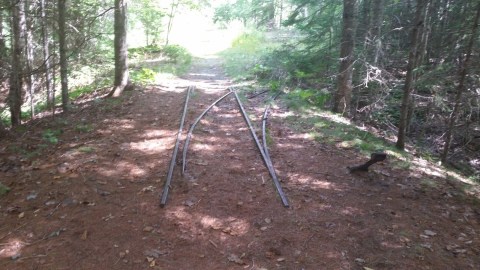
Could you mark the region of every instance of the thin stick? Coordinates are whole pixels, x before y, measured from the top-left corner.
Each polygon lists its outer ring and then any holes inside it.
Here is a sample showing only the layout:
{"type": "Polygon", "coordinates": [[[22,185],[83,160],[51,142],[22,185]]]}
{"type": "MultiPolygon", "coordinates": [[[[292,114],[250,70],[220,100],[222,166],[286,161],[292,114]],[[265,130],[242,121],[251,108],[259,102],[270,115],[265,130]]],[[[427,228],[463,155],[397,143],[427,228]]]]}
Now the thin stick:
{"type": "Polygon", "coordinates": [[[278,193],[279,194],[283,204],[285,207],[289,207],[289,203],[288,200],[285,195],[279,182],[274,169],[271,162],[266,155],[264,150],[260,143],[253,127],[248,117],[236,92],[234,90],[234,94],[236,98],[238,104],[242,113],[243,117],[247,124],[251,132],[251,134],[256,144],[256,145],[260,152],[264,162],[271,176],[278,193]]]}
{"type": "MultiPolygon", "coordinates": [[[[268,117],[268,112],[271,106],[271,104],[269,104],[265,109],[262,121],[262,138],[264,151],[269,160],[271,161],[270,155],[268,149],[266,137],[266,124],[268,117]]],[[[274,96],[272,97],[271,101],[273,101],[283,92],[279,92],[274,96]]]]}
{"type": "Polygon", "coordinates": [[[14,230],[9,232],[5,235],[0,238],[0,240],[2,240],[8,236],[24,227],[28,224],[30,223],[28,222],[26,223],[25,223],[21,225],[14,230]]]}
{"type": "Polygon", "coordinates": [[[211,240],[208,241],[216,248],[218,248],[217,244],[215,243],[211,240]]]}
{"type": "Polygon", "coordinates": [[[191,92],[195,87],[193,86],[189,86],[187,90],[183,112],[180,123],[180,126],[178,131],[175,145],[170,164],[167,176],[166,183],[165,181],[163,192],[161,197],[160,206],[163,207],[167,204],[166,203],[170,186],[172,178],[174,168],[176,160],[176,156],[178,151],[180,139],[182,132],[184,124],[184,122],[187,110],[189,97],[191,92]]]}
{"type": "Polygon", "coordinates": [[[40,255],[36,255],[25,257],[21,257],[17,260],[20,261],[28,259],[39,258],[46,257],[49,255],[45,254],[38,254],[40,255]]]}
{"type": "Polygon", "coordinates": [[[262,91],[258,93],[252,95],[248,97],[247,98],[247,99],[251,99],[258,96],[268,92],[271,90],[265,90],[263,91],[262,91]]]}
{"type": "Polygon", "coordinates": [[[187,135],[184,146],[182,156],[183,156],[182,163],[182,174],[184,174],[186,169],[186,160],[187,156],[188,148],[192,135],[194,129],[197,124],[209,110],[219,102],[232,93],[231,90],[230,92],[224,95],[215,101],[200,114],[190,128],[187,135]]]}

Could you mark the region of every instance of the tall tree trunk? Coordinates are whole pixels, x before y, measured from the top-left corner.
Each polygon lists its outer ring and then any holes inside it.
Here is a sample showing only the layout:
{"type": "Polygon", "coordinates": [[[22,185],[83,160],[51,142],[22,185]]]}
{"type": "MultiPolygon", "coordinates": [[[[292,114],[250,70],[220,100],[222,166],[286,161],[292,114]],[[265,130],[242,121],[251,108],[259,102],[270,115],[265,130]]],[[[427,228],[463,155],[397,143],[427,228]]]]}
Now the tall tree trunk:
{"type": "Polygon", "coordinates": [[[416,59],[416,65],[418,66],[422,65],[425,61],[425,57],[427,53],[428,43],[430,37],[431,25],[432,17],[434,17],[434,14],[432,14],[433,10],[433,6],[430,0],[429,0],[425,3],[423,23],[421,28],[419,30],[419,41],[416,59]]]}
{"type": "Polygon", "coordinates": [[[168,23],[167,27],[166,40],[165,45],[168,45],[169,43],[169,38],[170,34],[173,24],[173,20],[177,9],[179,4],[179,0],[172,0],[171,6],[168,23]]]}
{"type": "Polygon", "coordinates": [[[30,10],[31,4],[29,0],[25,0],[25,10],[24,14],[26,25],[25,39],[26,51],[26,71],[25,69],[26,77],[26,87],[29,98],[30,114],[31,118],[33,119],[35,115],[34,100],[34,89],[35,79],[33,73],[34,56],[33,47],[32,19],[27,14],[31,14],[30,10]]]}
{"type": "MultiPolygon", "coordinates": [[[[56,110],[55,106],[56,102],[57,84],[58,73],[57,70],[57,65],[55,64],[53,65],[52,66],[52,108],[51,106],[52,113],[52,117],[55,118],[55,114],[56,110]]],[[[52,63],[57,63],[59,62],[58,49],[55,42],[52,42],[52,51],[53,49],[52,56],[52,63]]]]}
{"type": "Polygon", "coordinates": [[[52,89],[52,80],[51,65],[49,45],[49,41],[47,25],[46,19],[45,4],[45,0],[40,0],[41,25],[42,45],[43,58],[45,67],[45,82],[47,102],[47,107],[51,109],[54,105],[54,101],[52,89]]]}
{"type": "Polygon", "coordinates": [[[357,34],[357,40],[364,40],[364,47],[366,48],[370,41],[371,19],[372,21],[371,6],[371,0],[362,0],[360,5],[358,13],[359,13],[358,19],[357,34]]]}
{"type": "MultiPolygon", "coordinates": [[[[423,10],[423,18],[421,19],[422,23],[418,26],[417,33],[417,40],[416,53],[414,63],[414,69],[423,65],[425,57],[429,39],[429,28],[431,17],[429,13],[432,9],[431,0],[425,0],[423,10]]],[[[413,117],[415,114],[415,101],[412,97],[416,89],[412,88],[409,101],[408,108],[406,129],[405,133],[407,137],[411,132],[411,124],[413,117]]],[[[423,73],[419,70],[413,73],[412,85],[416,82],[418,77],[422,76],[423,73]]]]}
{"type": "Polygon", "coordinates": [[[11,64],[10,85],[8,97],[8,101],[10,109],[12,126],[16,126],[21,124],[21,111],[23,88],[23,56],[25,45],[25,33],[24,0],[17,0],[16,4],[11,6],[11,15],[12,19],[11,24],[12,34],[11,47],[12,45],[11,64]]]}
{"type": "Polygon", "coordinates": [[[343,16],[343,24],[340,55],[340,65],[339,74],[337,80],[337,90],[335,94],[334,101],[333,112],[340,113],[345,116],[350,115],[350,108],[352,89],[352,85],[354,50],[355,24],[356,0],[343,0],[344,5],[343,16]]]}
{"type": "Polygon", "coordinates": [[[373,4],[372,13],[374,15],[372,19],[372,25],[370,33],[371,39],[370,37],[371,42],[370,47],[370,56],[372,61],[374,65],[378,64],[381,56],[382,46],[381,31],[383,23],[384,1],[386,0],[373,0],[373,4]]]}
{"type": "Polygon", "coordinates": [[[444,61],[445,55],[443,54],[443,50],[446,44],[450,35],[445,33],[448,33],[447,29],[451,19],[450,8],[452,0],[442,0],[440,4],[439,12],[442,12],[439,16],[439,22],[434,26],[437,26],[436,31],[436,37],[433,41],[437,45],[433,47],[433,57],[437,65],[444,61]]]}
{"type": "Polygon", "coordinates": [[[422,12],[425,4],[425,0],[417,0],[416,14],[415,19],[411,34],[410,48],[407,67],[407,72],[403,92],[402,102],[400,110],[400,118],[398,130],[398,136],[396,144],[396,148],[403,150],[405,147],[406,133],[409,120],[408,114],[409,110],[409,104],[413,87],[413,73],[416,66],[415,66],[419,36],[418,34],[419,30],[423,23],[423,19],[422,12]]]}
{"type": "MultiPolygon", "coordinates": [[[[6,42],[4,33],[3,28],[3,24],[5,19],[4,16],[3,12],[0,12],[0,60],[7,62],[6,59],[8,57],[7,50],[6,42]]],[[[4,66],[3,68],[5,68],[4,66]]],[[[1,75],[3,75],[2,73],[1,75]]]]}
{"type": "Polygon", "coordinates": [[[459,82],[456,91],[455,101],[453,109],[449,119],[449,121],[445,137],[444,149],[441,158],[441,160],[444,165],[447,160],[448,154],[450,148],[454,126],[457,120],[460,108],[462,104],[462,96],[465,89],[465,81],[468,71],[470,65],[472,52],[473,48],[478,32],[478,27],[480,15],[480,2],[477,6],[477,10],[472,28],[472,31],[470,39],[466,49],[466,55],[460,70],[459,78],[459,82]]]}
{"type": "Polygon", "coordinates": [[[115,0],[115,16],[114,21],[115,35],[114,39],[115,69],[115,76],[114,87],[108,96],[119,97],[127,85],[129,80],[129,76],[127,58],[128,53],[127,46],[126,38],[127,32],[127,20],[126,13],[127,9],[126,0],[115,0]]]}
{"type": "Polygon", "coordinates": [[[283,18],[283,14],[284,6],[283,0],[279,0],[277,1],[278,15],[278,25],[277,25],[279,29],[282,27],[283,18]]]}
{"type": "Polygon", "coordinates": [[[59,48],[60,64],[60,72],[61,88],[62,104],[62,108],[64,112],[68,112],[69,108],[68,78],[68,69],[66,41],[66,0],[58,0],[58,7],[57,5],[58,13],[59,48]]]}
{"type": "MultiPolygon", "coordinates": [[[[6,78],[7,74],[5,71],[6,69],[6,63],[10,62],[8,58],[5,36],[3,32],[3,25],[5,18],[4,13],[0,11],[0,69],[1,69],[0,73],[0,77],[5,78],[6,78]]],[[[0,140],[6,135],[7,131],[5,126],[1,120],[0,122],[0,140]]]]}

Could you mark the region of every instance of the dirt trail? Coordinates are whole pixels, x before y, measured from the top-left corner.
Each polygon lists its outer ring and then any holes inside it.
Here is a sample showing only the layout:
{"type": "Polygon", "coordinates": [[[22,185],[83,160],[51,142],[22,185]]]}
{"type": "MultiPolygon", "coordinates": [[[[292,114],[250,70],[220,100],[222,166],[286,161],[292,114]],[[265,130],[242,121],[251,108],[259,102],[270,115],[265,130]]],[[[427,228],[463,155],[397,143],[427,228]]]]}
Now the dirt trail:
{"type": "MultiPolygon", "coordinates": [[[[74,113],[51,120],[42,120],[29,127],[28,134],[15,140],[1,142],[1,180],[13,190],[0,199],[0,269],[365,269],[480,269],[480,213],[439,177],[435,186],[423,186],[422,180],[433,176],[415,174],[403,169],[392,169],[388,161],[374,166],[369,174],[349,174],[345,166],[362,163],[364,159],[356,151],[341,149],[314,141],[309,136],[289,128],[285,122],[285,116],[291,113],[282,105],[274,107],[269,121],[270,155],[291,205],[288,209],[283,207],[232,96],[221,102],[198,125],[191,144],[185,178],[181,176],[177,165],[166,207],[159,208],[159,199],[170,160],[185,96],[186,86],[194,84],[197,88],[191,98],[186,123],[186,129],[203,110],[224,93],[231,83],[223,74],[219,60],[211,58],[197,61],[188,75],[181,79],[162,82],[158,85],[127,93],[119,100],[94,99],[78,106],[74,113]],[[63,131],[58,135],[59,143],[43,147],[46,129],[63,131]],[[39,153],[31,159],[22,158],[19,151],[39,153]]],[[[245,103],[253,123],[261,122],[263,106],[260,97],[245,103]]]]}

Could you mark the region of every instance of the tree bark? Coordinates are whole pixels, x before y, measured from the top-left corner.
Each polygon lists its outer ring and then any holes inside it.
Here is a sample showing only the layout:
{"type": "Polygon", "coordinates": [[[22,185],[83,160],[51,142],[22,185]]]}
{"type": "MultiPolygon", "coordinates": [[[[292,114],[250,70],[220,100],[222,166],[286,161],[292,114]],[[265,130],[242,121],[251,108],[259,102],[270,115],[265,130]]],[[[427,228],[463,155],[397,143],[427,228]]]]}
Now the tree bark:
{"type": "Polygon", "coordinates": [[[372,25],[370,33],[370,56],[374,65],[378,64],[380,60],[382,48],[382,44],[381,33],[383,23],[384,11],[384,0],[374,0],[373,3],[372,13],[374,16],[372,19],[372,25]]]}
{"type": "Polygon", "coordinates": [[[359,15],[357,19],[358,23],[357,30],[356,28],[357,36],[357,40],[363,40],[364,42],[364,47],[368,47],[367,46],[370,42],[370,34],[372,18],[373,17],[371,16],[376,14],[371,14],[371,0],[363,0],[360,5],[358,13],[359,13],[359,15]]]}
{"type": "Polygon", "coordinates": [[[402,102],[400,110],[400,119],[398,129],[398,136],[396,144],[397,148],[402,150],[405,148],[406,132],[409,120],[408,118],[409,104],[413,87],[413,73],[416,66],[415,63],[417,53],[418,41],[419,37],[418,36],[419,28],[423,25],[423,20],[422,12],[425,4],[425,0],[417,0],[416,14],[411,34],[410,48],[407,67],[407,72],[403,92],[402,102]]]}
{"type": "Polygon", "coordinates": [[[26,28],[25,35],[26,57],[26,68],[25,72],[26,74],[26,87],[29,98],[30,114],[31,118],[33,119],[35,115],[35,103],[34,99],[35,79],[33,73],[34,55],[32,26],[33,20],[26,14],[30,14],[30,5],[29,0],[25,0],[25,8],[24,17],[26,28]]]}
{"type": "Polygon", "coordinates": [[[58,0],[58,7],[57,5],[58,13],[59,48],[60,64],[60,72],[61,88],[62,104],[62,108],[64,112],[68,112],[69,108],[68,78],[68,64],[67,59],[66,36],[66,0],[58,0]]]}
{"type": "Polygon", "coordinates": [[[47,102],[47,107],[51,109],[54,105],[54,100],[52,88],[52,79],[51,66],[50,55],[49,42],[47,24],[46,19],[45,4],[45,0],[40,0],[41,25],[42,43],[42,47],[43,57],[45,68],[45,82],[47,102]]]}
{"type": "Polygon", "coordinates": [[[10,85],[8,97],[8,101],[11,115],[11,124],[13,127],[21,124],[21,110],[23,90],[23,56],[25,45],[25,33],[24,0],[17,0],[16,4],[11,6],[11,15],[12,19],[11,24],[12,38],[11,45],[12,47],[11,62],[10,85]]]}
{"type": "Polygon", "coordinates": [[[442,164],[446,163],[452,139],[454,125],[457,121],[458,116],[460,109],[462,105],[462,99],[463,93],[465,89],[465,80],[468,73],[469,68],[474,44],[478,33],[478,27],[480,15],[480,4],[477,5],[477,10],[472,28],[472,31],[470,39],[466,49],[466,56],[461,67],[459,77],[459,82],[456,91],[454,107],[450,116],[445,138],[444,148],[441,157],[442,164]]]}
{"type": "Polygon", "coordinates": [[[127,20],[126,13],[127,9],[126,0],[115,0],[115,16],[114,21],[115,35],[114,39],[115,61],[115,75],[114,86],[112,90],[109,94],[109,96],[117,97],[121,95],[128,83],[129,79],[128,65],[127,61],[128,51],[126,39],[127,31],[127,20]]]}
{"type": "Polygon", "coordinates": [[[354,50],[355,24],[356,0],[344,0],[343,20],[343,24],[340,55],[340,65],[339,74],[337,78],[337,90],[335,94],[334,101],[333,112],[340,113],[346,117],[350,114],[350,108],[352,89],[352,85],[354,50]]]}
{"type": "MultiPolygon", "coordinates": [[[[4,60],[4,59],[8,58],[7,47],[6,43],[5,36],[3,33],[3,25],[4,21],[7,22],[8,22],[6,18],[3,16],[6,14],[0,13],[0,59],[4,60]]],[[[5,68],[3,62],[1,67],[5,68]]],[[[1,73],[2,77],[4,76],[3,72],[1,73]]],[[[7,16],[6,16],[7,18],[9,17],[7,16]]]]}

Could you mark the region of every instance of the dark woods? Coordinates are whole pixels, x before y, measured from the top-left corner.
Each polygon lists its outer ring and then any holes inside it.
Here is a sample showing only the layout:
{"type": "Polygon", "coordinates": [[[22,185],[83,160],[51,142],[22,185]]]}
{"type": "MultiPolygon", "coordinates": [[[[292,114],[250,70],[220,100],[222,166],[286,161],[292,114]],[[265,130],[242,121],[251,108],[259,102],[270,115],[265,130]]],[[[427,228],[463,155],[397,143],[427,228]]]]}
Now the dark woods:
{"type": "Polygon", "coordinates": [[[398,149],[404,149],[408,143],[419,145],[432,155],[455,167],[480,169],[480,142],[477,138],[480,134],[479,50],[478,33],[478,16],[480,2],[467,0],[360,0],[326,1],[301,0],[281,1],[239,1],[229,8],[230,13],[224,12],[226,8],[217,10],[217,19],[226,21],[236,19],[249,22],[259,28],[271,29],[272,24],[280,29],[295,29],[297,38],[285,40],[285,45],[263,60],[261,72],[258,77],[276,81],[276,85],[289,89],[304,91],[317,91],[318,106],[322,106],[359,122],[375,127],[382,136],[391,137],[398,149]],[[268,8],[271,12],[260,12],[268,8]],[[270,24],[261,24],[267,20],[270,24]]]}

